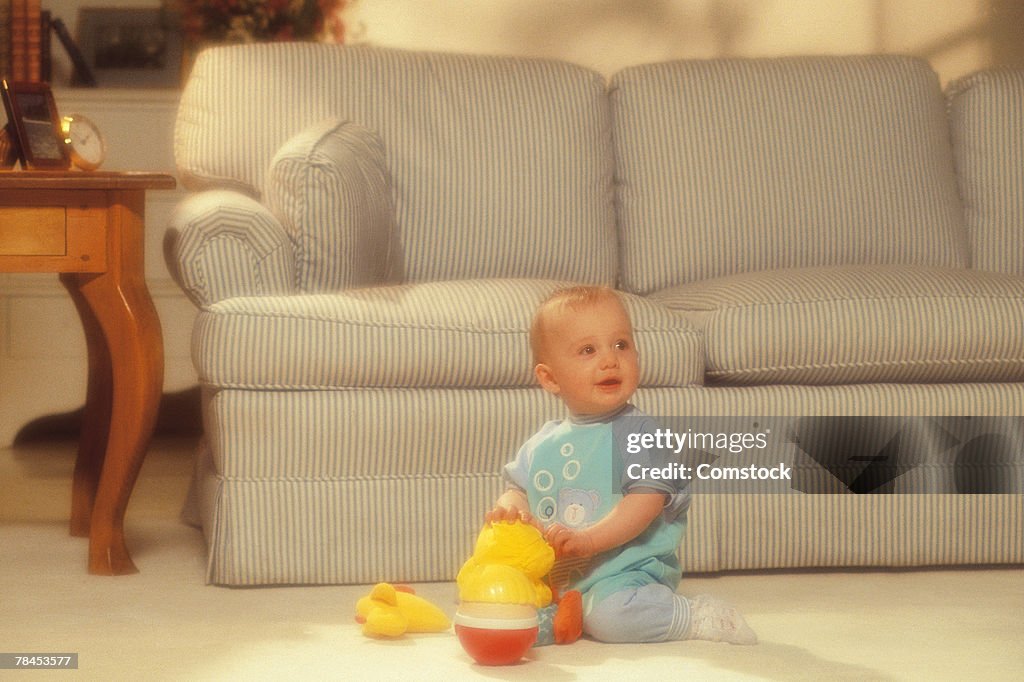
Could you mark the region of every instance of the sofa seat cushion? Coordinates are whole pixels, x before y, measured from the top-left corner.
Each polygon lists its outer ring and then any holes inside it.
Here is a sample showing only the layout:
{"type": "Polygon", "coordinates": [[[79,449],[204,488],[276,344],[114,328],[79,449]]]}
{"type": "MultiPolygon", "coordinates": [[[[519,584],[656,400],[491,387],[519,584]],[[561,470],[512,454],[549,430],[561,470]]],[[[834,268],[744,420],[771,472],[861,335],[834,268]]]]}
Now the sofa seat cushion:
{"type": "MultiPolygon", "coordinates": [[[[536,307],[564,281],[507,279],[436,282],[350,290],[338,293],[269,297],[240,297],[218,302],[200,312],[195,329],[192,354],[203,383],[223,387],[305,389],[344,387],[518,387],[535,385],[527,333],[536,307]]],[[[700,334],[683,318],[641,297],[622,295],[632,318],[642,363],[641,384],[651,386],[683,386],[703,382],[703,353],[700,334]]]]}
{"type": "Polygon", "coordinates": [[[772,270],[707,280],[657,292],[649,298],[683,314],[705,333],[707,383],[738,385],[791,384],[827,385],[870,382],[956,382],[1021,381],[1024,377],[1024,279],[1003,274],[950,268],[898,266],[850,266],[772,270]]]}

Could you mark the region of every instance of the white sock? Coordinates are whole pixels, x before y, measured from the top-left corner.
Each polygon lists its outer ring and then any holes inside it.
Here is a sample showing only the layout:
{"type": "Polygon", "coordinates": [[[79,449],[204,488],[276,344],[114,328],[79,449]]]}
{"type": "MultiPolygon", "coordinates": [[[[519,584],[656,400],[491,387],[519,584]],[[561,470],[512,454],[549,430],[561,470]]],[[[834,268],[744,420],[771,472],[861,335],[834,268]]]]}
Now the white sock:
{"type": "Polygon", "coordinates": [[[736,608],[721,599],[706,594],[697,596],[689,600],[690,624],[683,638],[720,642],[727,642],[731,644],[750,645],[757,643],[757,636],[736,608]]]}

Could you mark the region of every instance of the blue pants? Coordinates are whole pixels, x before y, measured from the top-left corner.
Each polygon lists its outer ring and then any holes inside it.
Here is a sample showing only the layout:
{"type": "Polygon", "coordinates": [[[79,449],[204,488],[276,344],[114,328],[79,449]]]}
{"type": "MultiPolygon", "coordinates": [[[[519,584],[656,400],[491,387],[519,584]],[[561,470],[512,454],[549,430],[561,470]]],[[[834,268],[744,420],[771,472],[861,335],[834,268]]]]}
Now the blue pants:
{"type": "Polygon", "coordinates": [[[662,583],[652,583],[640,586],[625,588],[593,602],[584,596],[584,632],[594,639],[605,642],[658,642],[682,639],[688,629],[690,618],[689,602],[662,583]]]}
{"type": "MultiPolygon", "coordinates": [[[[634,584],[623,586],[616,591],[602,595],[602,590],[589,590],[584,596],[583,632],[595,640],[606,642],[657,642],[681,639],[688,630],[690,618],[689,601],[663,584],[651,581],[650,577],[642,573],[634,584]]],[[[541,630],[536,646],[553,644],[551,625],[557,605],[552,604],[540,611],[541,630]]]]}

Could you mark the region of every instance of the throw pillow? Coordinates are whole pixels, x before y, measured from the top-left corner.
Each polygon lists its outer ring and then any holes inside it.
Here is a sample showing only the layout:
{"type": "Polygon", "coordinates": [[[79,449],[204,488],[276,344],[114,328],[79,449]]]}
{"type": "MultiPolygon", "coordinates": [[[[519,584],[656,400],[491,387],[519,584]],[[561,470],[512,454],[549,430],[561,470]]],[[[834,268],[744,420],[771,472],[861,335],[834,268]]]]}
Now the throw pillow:
{"type": "Polygon", "coordinates": [[[296,273],[298,289],[308,292],[323,292],[387,282],[397,278],[397,231],[390,176],[385,160],[383,143],[376,133],[354,122],[327,119],[302,130],[283,144],[271,161],[265,191],[266,203],[278,217],[291,237],[296,254],[296,273]]]}

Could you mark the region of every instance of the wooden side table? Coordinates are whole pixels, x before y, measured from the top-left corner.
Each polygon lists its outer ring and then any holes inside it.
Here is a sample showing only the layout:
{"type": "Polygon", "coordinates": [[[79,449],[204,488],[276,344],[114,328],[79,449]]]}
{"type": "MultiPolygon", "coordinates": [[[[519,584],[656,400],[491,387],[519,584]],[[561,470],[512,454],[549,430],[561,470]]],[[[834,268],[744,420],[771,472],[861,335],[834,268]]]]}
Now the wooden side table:
{"type": "Polygon", "coordinates": [[[89,571],[94,574],[117,575],[137,572],[124,541],[123,518],[151,437],[163,384],[163,343],[159,320],[144,278],[144,202],[147,189],[174,189],[175,181],[171,175],[148,173],[53,171],[47,172],[0,172],[0,272],[56,272],[76,305],[85,333],[88,350],[88,391],[73,480],[70,533],[89,537],[89,571]]]}

